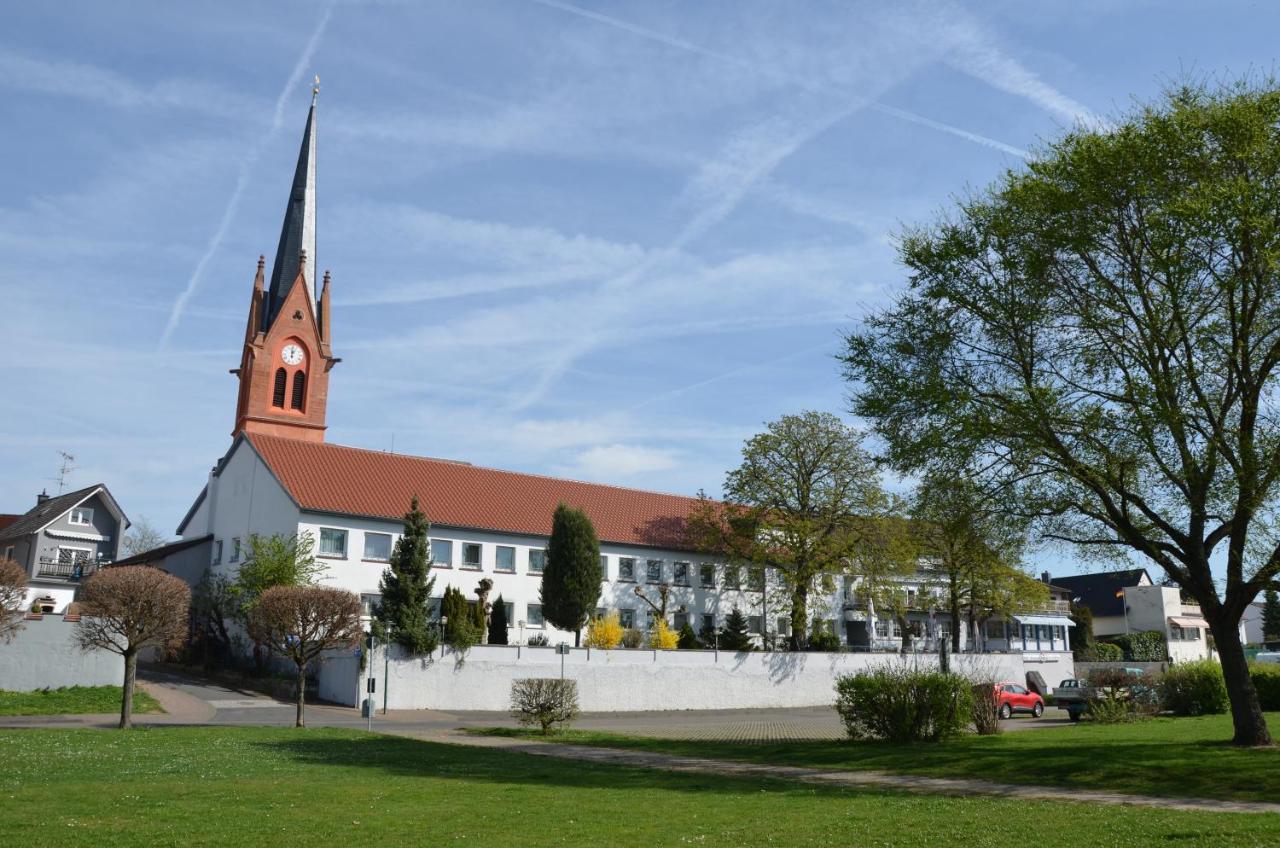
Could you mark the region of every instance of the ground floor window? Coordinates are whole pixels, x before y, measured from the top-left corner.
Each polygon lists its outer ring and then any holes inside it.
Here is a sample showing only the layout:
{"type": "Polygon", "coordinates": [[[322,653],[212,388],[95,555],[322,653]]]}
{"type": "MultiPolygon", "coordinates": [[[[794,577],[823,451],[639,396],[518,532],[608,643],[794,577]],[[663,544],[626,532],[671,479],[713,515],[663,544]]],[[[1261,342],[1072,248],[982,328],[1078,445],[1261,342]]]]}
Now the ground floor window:
{"type": "Polygon", "coordinates": [[[635,609],[619,609],[619,622],[622,627],[626,629],[632,629],[635,625],[635,609]]]}
{"type": "Polygon", "coordinates": [[[752,634],[762,634],[762,616],[756,615],[748,616],[748,631],[752,634]]]}
{"type": "Polygon", "coordinates": [[[542,605],[531,603],[527,605],[527,624],[531,627],[541,627],[545,624],[542,605]]]}

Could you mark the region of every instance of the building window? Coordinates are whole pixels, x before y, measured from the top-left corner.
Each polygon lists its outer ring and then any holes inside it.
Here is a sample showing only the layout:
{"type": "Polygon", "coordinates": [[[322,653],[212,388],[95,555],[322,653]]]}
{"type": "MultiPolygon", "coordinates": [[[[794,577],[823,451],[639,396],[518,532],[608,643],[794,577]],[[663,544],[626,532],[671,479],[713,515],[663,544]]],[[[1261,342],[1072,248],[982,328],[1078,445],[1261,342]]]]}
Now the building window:
{"type": "Polygon", "coordinates": [[[686,612],[675,612],[673,619],[674,630],[679,631],[689,624],[689,614],[686,612]]]}
{"type": "Polygon", "coordinates": [[[749,633],[758,635],[762,633],[762,625],[763,617],[758,615],[748,616],[748,631],[749,633]]]}
{"type": "Polygon", "coordinates": [[[287,383],[287,371],[283,368],[278,368],[275,374],[273,390],[273,407],[284,409],[287,383]]]}
{"type": "Polygon", "coordinates": [[[11,545],[6,548],[5,559],[11,560],[13,557],[14,546],[11,545]]]}
{"type": "Polygon", "coordinates": [[[374,533],[365,532],[364,537],[364,545],[363,558],[370,561],[385,562],[389,561],[392,548],[392,538],[390,534],[374,533]]]}
{"type": "Polygon", "coordinates": [[[431,547],[431,554],[433,565],[439,567],[448,568],[452,567],[453,549],[453,544],[451,540],[436,539],[432,539],[430,543],[431,547]]]}
{"type": "Polygon", "coordinates": [[[765,585],[765,573],[763,567],[753,567],[749,569],[748,581],[749,579],[749,587],[751,591],[764,591],[765,585]]]}
{"type": "Polygon", "coordinates": [[[702,588],[715,588],[715,568],[714,564],[702,564],[700,567],[700,583],[702,588]]]}
{"type": "Polygon", "coordinates": [[[790,635],[791,629],[791,624],[789,616],[779,616],[776,620],[776,632],[780,635],[785,636],[790,635]]]}
{"type": "Polygon", "coordinates": [[[231,547],[229,559],[229,562],[234,563],[239,561],[241,553],[241,541],[239,537],[234,537],[231,541],[231,547]]]}
{"type": "Polygon", "coordinates": [[[663,561],[659,559],[649,559],[647,562],[647,570],[646,579],[648,583],[653,584],[662,582],[663,561]]]}
{"type": "Polygon", "coordinates": [[[635,609],[619,609],[619,622],[622,627],[626,629],[632,629],[635,625],[635,609]]]}
{"type": "Polygon", "coordinates": [[[655,628],[657,619],[655,611],[651,609],[646,610],[646,629],[651,630],[655,628]]]}
{"type": "Polygon", "coordinates": [[[601,580],[608,579],[608,556],[603,554],[599,556],[599,561],[601,580]]]}
{"type": "Polygon", "coordinates": [[[735,565],[727,565],[724,570],[724,584],[726,589],[741,590],[741,569],[735,565]]]}
{"type": "Polygon", "coordinates": [[[81,506],[72,508],[68,519],[70,524],[87,526],[92,524],[94,509],[81,506]]]}
{"type": "Polygon", "coordinates": [[[376,613],[377,607],[381,600],[381,596],[377,594],[361,594],[361,615],[366,618],[370,618],[376,613]]]}
{"type": "Polygon", "coordinates": [[[498,545],[495,550],[495,570],[505,572],[515,572],[515,548],[510,546],[506,546],[498,545]]]}
{"type": "Polygon", "coordinates": [[[345,558],[347,554],[347,531],[341,529],[321,528],[320,533],[319,555],[324,557],[345,558]]]}
{"type": "Polygon", "coordinates": [[[292,388],[291,409],[299,411],[304,411],[306,374],[302,370],[294,373],[292,388]]]}
{"type": "Polygon", "coordinates": [[[542,549],[529,549],[528,570],[530,574],[542,574],[545,568],[546,556],[546,551],[542,549]]]}
{"type": "Polygon", "coordinates": [[[709,614],[703,614],[701,617],[701,631],[714,631],[716,618],[714,613],[709,614]]]}
{"type": "Polygon", "coordinates": [[[675,585],[680,586],[690,586],[690,564],[687,562],[676,562],[673,564],[674,580],[675,585]]]}
{"type": "Polygon", "coordinates": [[[543,608],[541,604],[535,604],[531,603],[527,605],[527,625],[531,627],[543,627],[545,623],[543,615],[543,608]]]}
{"type": "Polygon", "coordinates": [[[481,569],[481,545],[477,543],[463,543],[463,557],[462,568],[471,569],[481,569]]]}
{"type": "MultiPolygon", "coordinates": [[[[220,564],[222,557],[222,550],[223,544],[221,540],[214,540],[212,548],[212,558],[211,562],[214,566],[220,564]]],[[[68,549],[63,549],[59,548],[59,558],[62,559],[62,552],[68,549]]]]}
{"type": "Polygon", "coordinates": [[[988,620],[985,625],[985,632],[986,638],[990,639],[1003,640],[1005,637],[1005,622],[1002,620],[988,620]]]}
{"type": "Polygon", "coordinates": [[[635,558],[621,557],[619,560],[619,567],[618,580],[621,582],[634,582],[636,578],[635,575],[635,558]]]}
{"type": "Polygon", "coordinates": [[[514,603],[510,602],[504,602],[503,606],[506,614],[506,619],[508,627],[514,626],[515,620],[514,607],[514,603]]]}

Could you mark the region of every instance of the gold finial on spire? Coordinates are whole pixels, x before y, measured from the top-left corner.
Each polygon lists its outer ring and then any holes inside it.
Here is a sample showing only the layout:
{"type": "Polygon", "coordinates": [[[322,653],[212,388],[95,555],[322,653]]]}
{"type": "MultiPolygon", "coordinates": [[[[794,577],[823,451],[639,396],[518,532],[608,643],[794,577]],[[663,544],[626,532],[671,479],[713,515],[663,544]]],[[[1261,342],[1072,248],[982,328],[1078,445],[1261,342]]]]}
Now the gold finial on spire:
{"type": "Polygon", "coordinates": [[[313,92],[313,106],[316,102],[317,96],[319,92],[320,88],[320,78],[318,74],[314,75],[312,94],[313,92]]]}

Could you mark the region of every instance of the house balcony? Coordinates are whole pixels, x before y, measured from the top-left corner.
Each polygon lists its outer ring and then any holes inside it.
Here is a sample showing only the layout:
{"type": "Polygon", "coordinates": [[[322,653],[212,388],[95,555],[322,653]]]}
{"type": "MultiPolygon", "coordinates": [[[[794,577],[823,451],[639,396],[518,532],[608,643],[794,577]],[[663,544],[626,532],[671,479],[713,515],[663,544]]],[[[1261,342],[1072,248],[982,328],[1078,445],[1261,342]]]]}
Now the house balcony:
{"type": "Polygon", "coordinates": [[[1070,613],[1070,602],[1065,600],[1057,599],[1053,599],[1037,605],[1034,611],[1048,613],[1066,615],[1070,613]]]}
{"type": "Polygon", "coordinates": [[[71,582],[79,582],[91,576],[98,569],[98,562],[88,559],[81,559],[69,560],[47,557],[42,557],[38,559],[34,580],[57,580],[71,582]]]}

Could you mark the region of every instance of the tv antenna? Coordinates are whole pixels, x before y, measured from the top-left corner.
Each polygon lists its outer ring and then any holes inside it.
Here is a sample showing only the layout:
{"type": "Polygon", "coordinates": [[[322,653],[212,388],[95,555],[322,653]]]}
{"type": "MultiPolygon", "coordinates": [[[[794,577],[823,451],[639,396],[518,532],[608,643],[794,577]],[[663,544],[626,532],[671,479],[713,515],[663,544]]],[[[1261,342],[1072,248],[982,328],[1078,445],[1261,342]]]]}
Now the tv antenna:
{"type": "Polygon", "coordinates": [[[76,460],[73,455],[65,451],[58,451],[61,458],[61,463],[56,477],[51,479],[56,480],[58,488],[58,495],[62,494],[65,486],[67,476],[76,469],[72,464],[76,460]]]}

